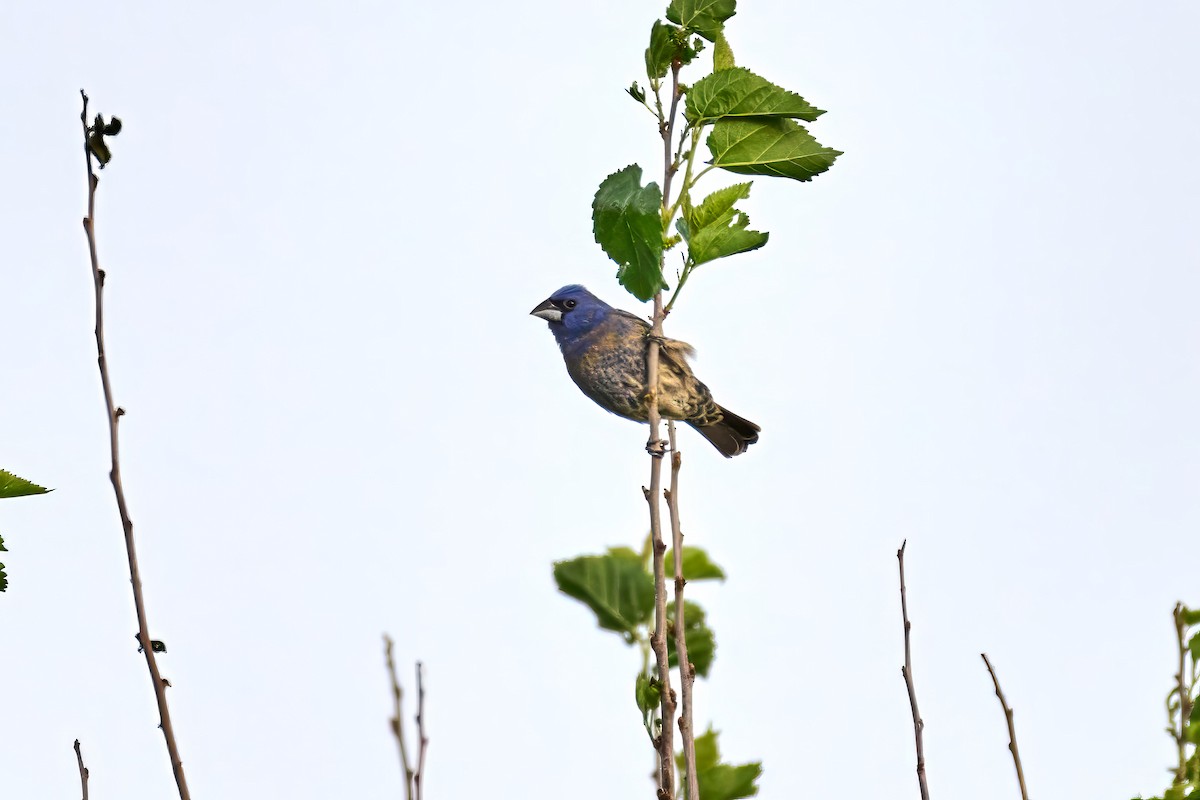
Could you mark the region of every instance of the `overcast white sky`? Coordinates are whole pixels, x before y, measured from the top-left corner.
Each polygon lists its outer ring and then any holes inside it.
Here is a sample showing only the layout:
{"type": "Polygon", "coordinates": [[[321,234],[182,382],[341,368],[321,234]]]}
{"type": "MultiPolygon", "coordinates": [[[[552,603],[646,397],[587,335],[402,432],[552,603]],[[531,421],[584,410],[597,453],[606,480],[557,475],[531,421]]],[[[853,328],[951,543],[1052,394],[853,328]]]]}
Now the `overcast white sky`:
{"type": "MultiPolygon", "coordinates": [[[[96,798],[161,799],[175,792],[141,656],[107,462],[85,247],[78,88],[126,123],[100,187],[97,230],[108,277],[109,347],[123,430],[124,467],[150,609],[193,797],[388,798],[401,794],[379,634],[392,632],[402,664],[428,664],[429,797],[652,798],[651,753],[632,698],[637,656],[552,586],[550,562],[644,536],[645,429],[597,410],[569,381],[551,336],[527,311],[560,285],[581,281],[614,304],[637,310],[592,238],[589,202],[601,178],[635,160],[658,172],[653,121],[621,92],[641,71],[649,25],[666,0],[604,3],[6,3],[0,6],[0,137],[5,157],[0,205],[1,466],[56,489],[52,496],[3,502],[0,517],[11,587],[0,599],[0,797],[77,797],[72,739],[82,739],[96,798]]],[[[684,530],[728,569],[727,583],[695,587],[719,639],[712,679],[698,683],[698,724],[715,723],[731,760],[763,759],[762,797],[917,797],[910,720],[903,682],[895,551],[906,536],[916,675],[933,797],[1017,798],[1002,716],[978,653],[990,654],[1013,706],[1031,794],[1041,798],[1121,798],[1162,790],[1172,753],[1162,706],[1172,671],[1171,605],[1199,602],[1200,369],[1197,365],[1200,13],[1193,2],[743,2],[728,29],[739,62],[828,110],[812,131],[847,155],[813,184],[759,180],[746,210],[772,240],[764,250],[699,269],[667,330],[699,348],[698,372],[726,405],[763,426],[761,443],[731,462],[685,431],[684,530]]]]}

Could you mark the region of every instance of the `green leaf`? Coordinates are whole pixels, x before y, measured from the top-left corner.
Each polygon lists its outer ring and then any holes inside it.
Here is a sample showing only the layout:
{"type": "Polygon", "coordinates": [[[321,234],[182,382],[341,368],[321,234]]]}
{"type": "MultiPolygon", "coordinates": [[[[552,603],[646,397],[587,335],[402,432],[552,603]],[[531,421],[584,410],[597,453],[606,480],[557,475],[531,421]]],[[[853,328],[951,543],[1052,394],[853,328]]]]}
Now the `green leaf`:
{"type": "Polygon", "coordinates": [[[1181,610],[1181,618],[1184,625],[1189,626],[1200,624],[1200,609],[1190,609],[1184,606],[1181,610]]]}
{"type": "MultiPolygon", "coordinates": [[[[1200,662],[1200,632],[1194,634],[1188,643],[1188,648],[1191,654],[1193,661],[1200,662]]],[[[1198,703],[1196,707],[1200,707],[1200,703],[1198,703]]],[[[0,549],[4,549],[1,546],[0,549]]]]}
{"type": "Polygon", "coordinates": [[[697,33],[712,43],[721,32],[725,21],[736,14],[736,0],[671,0],[666,13],[667,19],[697,33]]]}
{"type": "Polygon", "coordinates": [[[554,577],[560,591],[584,603],[595,613],[601,628],[633,635],[639,624],[649,620],[654,608],[654,590],[653,577],[645,570],[639,556],[612,552],[602,556],[584,556],[554,563],[554,577]]]}
{"type": "Polygon", "coordinates": [[[659,684],[648,673],[639,673],[635,683],[635,699],[639,710],[648,714],[658,707],[661,699],[661,692],[659,684]]]}
{"type": "Polygon", "coordinates": [[[799,95],[776,85],[744,68],[731,67],[711,74],[696,82],[689,90],[686,99],[685,116],[692,125],[703,124],[727,117],[750,117],[755,116],[793,118],[814,122],[824,111],[811,105],[799,95]]]}
{"type": "Polygon", "coordinates": [[[723,218],[727,219],[732,216],[733,207],[737,200],[749,198],[752,181],[733,185],[716,190],[706,197],[699,206],[690,205],[690,197],[686,197],[683,206],[683,216],[690,231],[695,232],[714,224],[723,218]]]}
{"type": "Polygon", "coordinates": [[[786,177],[806,182],[828,169],[842,152],[822,146],[801,126],[787,118],[765,118],[755,117],[746,119],[722,119],[716,122],[707,141],[714,165],[735,173],[786,177]]]}
{"type": "Polygon", "coordinates": [[[44,488],[0,468],[0,498],[8,498],[48,493],[51,490],[44,488]]]}
{"type": "Polygon", "coordinates": [[[678,43],[682,31],[675,26],[664,23],[660,20],[656,20],[653,24],[650,39],[650,44],[645,53],[645,63],[648,77],[653,81],[665,77],[680,49],[678,43]]]}
{"type": "Polygon", "coordinates": [[[734,766],[719,764],[708,771],[697,771],[700,795],[703,800],[733,800],[755,796],[759,793],[756,782],[762,773],[761,761],[734,766]]]}
{"type": "Polygon", "coordinates": [[[4,564],[0,562],[0,592],[6,591],[8,587],[8,582],[7,575],[4,570],[4,564]]]}
{"type": "Polygon", "coordinates": [[[757,795],[758,789],[756,782],[762,773],[761,762],[755,762],[734,766],[720,763],[720,755],[717,739],[719,733],[710,728],[707,732],[695,739],[697,781],[699,785],[699,792],[701,800],[733,800],[757,795]]]}
{"type": "Polygon", "coordinates": [[[639,709],[642,713],[643,725],[652,741],[658,732],[655,728],[654,712],[659,706],[661,698],[661,687],[657,680],[649,674],[642,672],[637,677],[635,683],[635,699],[639,709]]]}
{"type": "Polygon", "coordinates": [[[0,537],[0,552],[7,552],[7,548],[4,546],[3,539],[4,538],[0,537]]]}
{"type": "Polygon", "coordinates": [[[617,276],[621,284],[641,301],[648,301],[661,289],[667,288],[661,273],[663,242],[661,210],[661,191],[655,182],[641,187],[641,168],[637,165],[631,165],[605,178],[593,200],[593,225],[595,240],[619,266],[617,276]]]}
{"type": "MultiPolygon", "coordinates": [[[[714,632],[706,625],[704,608],[693,602],[685,600],[684,632],[688,653],[688,658],[700,676],[707,677],[714,659],[716,646],[714,632]]],[[[668,632],[667,639],[669,664],[672,668],[678,666],[678,657],[676,651],[674,635],[675,610],[672,604],[667,611],[667,622],[668,632]]]]}
{"type": "Polygon", "coordinates": [[[750,182],[731,186],[712,193],[699,206],[694,208],[685,203],[682,216],[677,222],[677,229],[689,244],[689,255],[693,265],[760,248],[768,242],[769,234],[748,229],[749,217],[744,213],[733,208],[733,202],[749,196],[750,182]]]}
{"type": "MultiPolygon", "coordinates": [[[[725,581],[726,575],[720,567],[711,561],[706,551],[701,548],[684,545],[682,553],[682,559],[683,575],[686,581],[694,581],[714,579],[725,581]]],[[[668,574],[673,574],[673,550],[668,549],[665,555],[665,562],[668,574]]]]}

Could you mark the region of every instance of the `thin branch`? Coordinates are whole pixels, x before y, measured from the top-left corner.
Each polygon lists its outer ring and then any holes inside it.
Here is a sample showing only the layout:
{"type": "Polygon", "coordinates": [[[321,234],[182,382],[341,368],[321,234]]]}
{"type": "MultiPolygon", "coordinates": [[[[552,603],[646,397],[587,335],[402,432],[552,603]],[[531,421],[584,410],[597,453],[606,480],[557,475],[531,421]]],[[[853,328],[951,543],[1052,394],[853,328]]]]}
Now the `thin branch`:
{"type": "Polygon", "coordinates": [[[114,404],[104,342],[103,311],[103,292],[105,273],[99,266],[95,234],[95,201],[98,179],[93,168],[91,148],[88,144],[88,96],[81,90],[83,109],[81,115],[88,182],[88,211],[83,223],[88,242],[95,294],[95,336],[108,424],[111,459],[110,479],[113,486],[124,535],[128,563],[138,625],[137,638],[146,661],[160,716],[160,722],[181,800],[191,800],[173,728],[166,696],[167,682],[162,678],[157,664],[153,640],[150,635],[134,540],[133,528],[122,484],[119,459],[118,422],[125,412],[114,404]]]}
{"type": "Polygon", "coordinates": [[[683,543],[678,502],[679,473],[682,459],[677,447],[674,421],[668,421],[668,431],[672,461],[670,488],[665,494],[671,522],[675,586],[675,641],[679,667],[682,701],[678,723],[680,731],[686,772],[686,797],[690,800],[699,800],[699,795],[694,735],[692,694],[695,677],[695,670],[688,657],[685,630],[684,588],[686,583],[683,573],[683,543]]]}
{"type": "MultiPolygon", "coordinates": [[[[672,800],[675,788],[673,733],[677,698],[671,688],[669,659],[666,635],[666,610],[665,543],[662,536],[659,502],[662,495],[661,482],[661,463],[666,443],[659,438],[661,418],[659,410],[659,377],[660,343],[663,338],[663,322],[665,318],[662,291],[654,295],[652,326],[647,341],[646,403],[650,435],[646,447],[651,457],[650,487],[643,490],[649,508],[655,588],[655,623],[651,643],[656,659],[660,684],[660,698],[662,726],[655,743],[659,755],[658,800],[672,800]]],[[[663,186],[663,209],[667,207],[674,167],[671,158],[671,144],[681,91],[678,78],[681,65],[677,59],[672,65],[672,91],[669,116],[660,119],[659,131],[663,138],[664,175],[663,186]]]]}
{"type": "Polygon", "coordinates": [[[386,663],[390,679],[394,705],[393,714],[389,721],[391,729],[398,743],[399,755],[405,779],[405,795],[407,800],[413,800],[414,794],[414,779],[415,773],[410,765],[403,732],[402,709],[402,689],[399,682],[393,656],[393,641],[390,636],[384,634],[385,655],[386,663]]]}
{"type": "Polygon", "coordinates": [[[999,683],[995,672],[986,654],[980,653],[993,681],[996,695],[1000,701],[1006,720],[1009,736],[1009,748],[1012,755],[1020,788],[1022,800],[1029,800],[1017,743],[1013,716],[1014,712],[1008,705],[999,683]]]}
{"type": "Polygon", "coordinates": [[[74,750],[77,757],[77,761],[80,775],[82,795],[82,800],[88,800],[89,794],[88,785],[89,771],[84,764],[81,752],[80,742],[77,738],[74,742],[74,750]]]}
{"type": "Polygon", "coordinates": [[[899,568],[904,636],[905,663],[901,671],[905,680],[913,719],[917,764],[916,768],[922,800],[929,800],[929,794],[926,775],[923,736],[924,723],[919,713],[912,672],[910,639],[911,623],[908,619],[904,565],[904,557],[906,546],[906,539],[897,553],[899,568]]]}
{"type": "Polygon", "coordinates": [[[679,74],[682,64],[677,58],[672,64],[672,91],[669,114],[663,135],[664,177],[662,193],[664,207],[669,207],[671,180],[677,169],[672,157],[671,147],[674,135],[674,129],[677,116],[678,103],[682,95],[679,82],[679,74]]]}
{"type": "Polygon", "coordinates": [[[1186,783],[1188,776],[1187,727],[1192,711],[1193,701],[1186,677],[1186,661],[1188,650],[1184,617],[1184,605],[1178,601],[1173,612],[1173,616],[1177,635],[1178,657],[1178,671],[1176,675],[1180,718],[1178,731],[1172,730],[1172,734],[1176,741],[1178,750],[1178,764],[1175,781],[1176,785],[1186,783]]]}
{"type": "Polygon", "coordinates": [[[425,773],[426,754],[429,742],[425,726],[425,692],[423,684],[423,666],[421,662],[416,663],[416,677],[418,700],[418,705],[416,717],[419,745],[417,769],[414,774],[415,800],[423,800],[423,792],[425,773]]]}

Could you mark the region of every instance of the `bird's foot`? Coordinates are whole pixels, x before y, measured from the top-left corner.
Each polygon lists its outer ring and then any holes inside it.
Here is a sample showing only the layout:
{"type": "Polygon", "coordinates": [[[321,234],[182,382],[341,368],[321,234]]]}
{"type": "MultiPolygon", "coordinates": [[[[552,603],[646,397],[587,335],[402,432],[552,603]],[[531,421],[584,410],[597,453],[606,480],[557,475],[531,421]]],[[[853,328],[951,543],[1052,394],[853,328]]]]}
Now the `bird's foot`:
{"type": "Polygon", "coordinates": [[[650,439],[646,445],[646,451],[652,456],[656,458],[663,458],[667,451],[668,441],[660,439],[650,439]]]}

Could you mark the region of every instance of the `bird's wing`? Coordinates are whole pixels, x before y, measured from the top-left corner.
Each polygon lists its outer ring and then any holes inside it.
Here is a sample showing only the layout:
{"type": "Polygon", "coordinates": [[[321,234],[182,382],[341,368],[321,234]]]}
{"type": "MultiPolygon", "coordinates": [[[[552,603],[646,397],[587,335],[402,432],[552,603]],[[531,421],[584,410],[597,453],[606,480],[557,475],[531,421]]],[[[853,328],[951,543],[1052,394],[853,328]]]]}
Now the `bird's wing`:
{"type": "Polygon", "coordinates": [[[687,343],[679,340],[664,338],[662,341],[662,346],[667,355],[671,356],[680,361],[684,361],[695,356],[695,351],[694,347],[687,343]]]}
{"type": "MultiPolygon", "coordinates": [[[[668,355],[681,362],[695,356],[695,349],[688,343],[678,340],[664,337],[661,341],[663,351],[668,355]]],[[[634,322],[648,335],[651,325],[645,320],[632,313],[619,309],[614,309],[613,313],[634,322]]]]}

